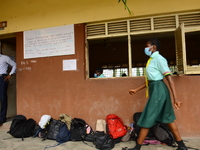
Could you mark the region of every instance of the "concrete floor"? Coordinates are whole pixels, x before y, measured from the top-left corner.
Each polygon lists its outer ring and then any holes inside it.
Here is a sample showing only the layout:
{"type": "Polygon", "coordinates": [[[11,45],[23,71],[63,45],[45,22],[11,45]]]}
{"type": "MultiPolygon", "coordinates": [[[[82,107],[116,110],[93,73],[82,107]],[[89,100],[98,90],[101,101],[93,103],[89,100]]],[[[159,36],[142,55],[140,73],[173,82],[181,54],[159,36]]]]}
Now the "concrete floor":
{"type": "MultiPolygon", "coordinates": [[[[9,129],[11,123],[11,119],[10,122],[8,119],[8,122],[4,123],[3,126],[0,127],[0,150],[44,150],[46,146],[53,146],[57,144],[57,142],[53,140],[49,140],[41,141],[41,139],[39,138],[31,138],[33,137],[25,138],[23,142],[21,139],[22,138],[14,138],[9,134],[7,132],[9,129]]],[[[69,141],[65,143],[55,147],[46,148],[46,150],[94,150],[96,149],[94,145],[92,143],[88,142],[87,141],[88,145],[87,145],[82,142],[75,142],[69,141]]],[[[158,144],[160,145],[154,145],[144,146],[140,149],[143,150],[175,150],[178,148],[175,148],[164,145],[158,144]]],[[[186,146],[195,148],[200,149],[200,137],[198,138],[182,138],[188,142],[185,142],[186,146]]],[[[135,144],[135,142],[134,141],[131,141],[127,142],[123,142],[116,144],[113,150],[121,150],[123,146],[124,147],[127,147],[132,148],[135,144]]]]}

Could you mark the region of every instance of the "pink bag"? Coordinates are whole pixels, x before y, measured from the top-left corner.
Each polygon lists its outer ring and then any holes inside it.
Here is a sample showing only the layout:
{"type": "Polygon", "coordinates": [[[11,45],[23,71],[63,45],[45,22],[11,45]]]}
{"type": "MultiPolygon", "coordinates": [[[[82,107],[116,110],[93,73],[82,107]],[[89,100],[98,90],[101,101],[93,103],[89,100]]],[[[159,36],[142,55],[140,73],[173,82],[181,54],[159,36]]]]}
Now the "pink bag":
{"type": "Polygon", "coordinates": [[[143,143],[145,145],[153,144],[151,145],[161,144],[161,142],[157,140],[144,140],[143,143]]]}

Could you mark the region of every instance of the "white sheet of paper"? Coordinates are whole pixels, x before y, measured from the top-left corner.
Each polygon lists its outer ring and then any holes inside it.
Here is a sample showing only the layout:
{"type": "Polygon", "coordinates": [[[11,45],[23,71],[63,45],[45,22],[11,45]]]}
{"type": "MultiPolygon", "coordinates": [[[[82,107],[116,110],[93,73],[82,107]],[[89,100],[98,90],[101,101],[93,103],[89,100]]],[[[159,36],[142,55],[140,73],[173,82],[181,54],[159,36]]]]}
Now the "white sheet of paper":
{"type": "Polygon", "coordinates": [[[63,60],[63,71],[68,71],[77,70],[77,60],[75,59],[71,59],[69,60],[63,60]]]}
{"type": "Polygon", "coordinates": [[[58,26],[54,27],[41,29],[35,30],[24,31],[24,59],[34,58],[45,57],[57,56],[66,55],[70,55],[75,54],[75,43],[74,34],[74,25],[72,24],[70,25],[58,26]]]}

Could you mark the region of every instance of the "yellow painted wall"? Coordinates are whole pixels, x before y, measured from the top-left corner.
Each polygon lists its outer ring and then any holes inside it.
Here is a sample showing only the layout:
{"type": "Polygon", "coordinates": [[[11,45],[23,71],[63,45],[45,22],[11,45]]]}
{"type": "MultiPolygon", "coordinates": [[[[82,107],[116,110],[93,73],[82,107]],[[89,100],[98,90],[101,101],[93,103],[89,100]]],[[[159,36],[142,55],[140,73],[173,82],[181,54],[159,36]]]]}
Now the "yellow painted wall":
{"type": "Polygon", "coordinates": [[[129,0],[128,5],[133,14],[131,17],[128,12],[129,11],[124,10],[123,4],[118,2],[118,0],[0,0],[0,21],[8,21],[8,26],[4,30],[0,30],[0,35],[10,33],[28,30],[58,26],[66,24],[71,24],[84,23],[96,21],[107,20],[121,18],[125,18],[143,16],[150,15],[163,14],[175,12],[191,11],[200,9],[200,0],[166,0],[168,1],[160,0],[129,0]]]}

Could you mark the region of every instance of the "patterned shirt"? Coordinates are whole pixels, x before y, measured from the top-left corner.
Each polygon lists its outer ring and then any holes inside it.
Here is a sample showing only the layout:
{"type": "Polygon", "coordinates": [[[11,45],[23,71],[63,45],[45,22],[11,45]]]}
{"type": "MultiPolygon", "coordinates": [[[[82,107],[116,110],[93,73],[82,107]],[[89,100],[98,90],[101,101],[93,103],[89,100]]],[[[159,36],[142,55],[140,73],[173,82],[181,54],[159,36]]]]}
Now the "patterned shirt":
{"type": "Polygon", "coordinates": [[[146,67],[147,76],[148,80],[152,80],[154,81],[161,80],[167,75],[171,75],[171,72],[168,66],[167,60],[161,55],[160,55],[158,51],[154,52],[150,57],[152,58],[147,68],[146,67]]]}
{"type": "Polygon", "coordinates": [[[5,55],[0,54],[0,74],[7,74],[8,67],[9,65],[12,66],[12,71],[11,69],[10,75],[14,73],[15,73],[16,69],[16,63],[9,57],[5,55]]]}

